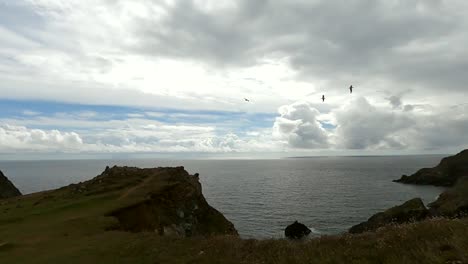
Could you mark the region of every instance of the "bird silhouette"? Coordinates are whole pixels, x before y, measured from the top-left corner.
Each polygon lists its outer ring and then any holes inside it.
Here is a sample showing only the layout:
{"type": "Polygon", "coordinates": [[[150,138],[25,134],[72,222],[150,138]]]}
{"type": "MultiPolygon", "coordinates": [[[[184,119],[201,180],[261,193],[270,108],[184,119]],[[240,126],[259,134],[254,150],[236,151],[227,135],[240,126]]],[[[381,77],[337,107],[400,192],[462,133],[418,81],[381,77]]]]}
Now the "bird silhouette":
{"type": "Polygon", "coordinates": [[[353,87],[354,88],[352,84],[349,88],[350,89],[350,93],[354,92],[353,91],[353,87]]]}
{"type": "Polygon", "coordinates": [[[324,103],[325,100],[325,96],[323,94],[322,96],[322,100],[324,103]]]}
{"type": "Polygon", "coordinates": [[[247,102],[250,102],[250,100],[246,98],[243,99],[247,102]]]}

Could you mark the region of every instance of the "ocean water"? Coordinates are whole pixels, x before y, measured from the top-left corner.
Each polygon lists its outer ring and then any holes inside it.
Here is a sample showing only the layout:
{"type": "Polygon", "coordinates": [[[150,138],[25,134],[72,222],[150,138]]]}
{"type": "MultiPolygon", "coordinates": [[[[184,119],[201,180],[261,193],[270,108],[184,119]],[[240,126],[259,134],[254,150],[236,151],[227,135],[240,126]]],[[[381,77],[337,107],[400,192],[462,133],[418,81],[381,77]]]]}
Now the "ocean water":
{"type": "Polygon", "coordinates": [[[444,189],[439,187],[406,185],[391,182],[404,174],[410,174],[423,167],[431,167],[437,165],[442,156],[401,156],[381,157],[329,157],[293,158],[270,160],[79,160],[57,161],[0,161],[0,169],[24,194],[51,189],[90,179],[102,172],[106,166],[120,165],[144,167],[183,166],[191,173],[199,173],[204,195],[209,203],[231,220],[243,238],[278,238],[283,236],[284,228],[295,220],[302,222],[312,229],[315,236],[342,233],[352,226],[366,220],[373,214],[399,204],[412,198],[421,197],[427,204],[435,199],[444,189]]]}

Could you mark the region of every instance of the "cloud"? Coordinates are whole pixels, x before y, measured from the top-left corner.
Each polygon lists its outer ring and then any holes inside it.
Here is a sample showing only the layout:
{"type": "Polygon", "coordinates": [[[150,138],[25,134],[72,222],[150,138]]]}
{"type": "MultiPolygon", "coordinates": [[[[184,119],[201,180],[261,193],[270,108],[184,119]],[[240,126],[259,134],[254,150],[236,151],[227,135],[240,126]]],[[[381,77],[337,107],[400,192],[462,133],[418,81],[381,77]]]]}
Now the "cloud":
{"type": "Polygon", "coordinates": [[[0,151],[3,152],[26,151],[43,151],[50,152],[59,151],[63,152],[72,151],[83,146],[83,140],[76,132],[63,132],[56,130],[49,130],[31,129],[21,126],[13,126],[6,124],[0,126],[0,151]]]}
{"type": "Polygon", "coordinates": [[[274,126],[274,133],[279,137],[286,140],[291,147],[296,148],[325,148],[329,145],[327,132],[322,127],[317,118],[320,113],[310,104],[306,102],[298,102],[291,105],[283,106],[279,109],[280,117],[277,117],[274,126]]]}
{"type": "Polygon", "coordinates": [[[66,144],[67,148],[79,151],[197,151],[242,151],[250,149],[391,149],[404,150],[412,148],[433,149],[464,142],[466,117],[459,108],[451,108],[468,101],[466,90],[468,59],[465,55],[468,38],[465,32],[468,25],[466,1],[418,0],[411,1],[353,0],[344,3],[339,0],[257,0],[220,1],[214,0],[111,1],[21,0],[0,3],[0,99],[55,101],[85,105],[127,106],[145,109],[146,113],[135,111],[118,120],[110,115],[83,110],[81,115],[67,113],[61,117],[41,116],[46,111],[30,109],[20,118],[2,115],[3,123],[22,127],[31,134],[33,129],[41,129],[44,143],[29,141],[13,141],[24,147],[66,144]],[[224,111],[242,114],[221,116],[204,113],[197,116],[186,112],[199,110],[224,111]],[[72,145],[73,137],[65,133],[77,133],[83,144],[72,145]],[[317,104],[322,93],[327,95],[326,104],[317,104]],[[350,96],[347,88],[352,83],[356,89],[350,96]],[[176,130],[178,142],[167,135],[176,130]],[[281,112],[276,119],[271,117],[279,107],[281,112]],[[271,115],[259,121],[258,115],[271,115]],[[155,131],[143,125],[159,127],[155,131]],[[271,130],[264,131],[266,121],[271,130]],[[251,99],[250,103],[243,102],[244,97],[251,99]],[[347,104],[349,96],[356,99],[347,104]],[[448,126],[458,131],[446,131],[448,126]],[[201,127],[213,129],[204,132],[201,127]]]}
{"type": "Polygon", "coordinates": [[[328,113],[322,113],[312,104],[305,102],[300,102],[285,106],[280,108],[280,116],[276,120],[274,127],[275,131],[283,138],[287,139],[288,145],[292,148],[316,149],[325,148],[337,150],[366,150],[419,151],[457,149],[468,146],[467,136],[468,130],[468,117],[465,106],[461,105],[457,107],[439,109],[428,111],[415,111],[409,112],[407,105],[403,108],[398,108],[374,104],[364,97],[359,97],[338,108],[333,109],[328,113]],[[325,130],[318,119],[328,118],[335,127],[325,130]]]}
{"type": "Polygon", "coordinates": [[[468,24],[464,11],[468,6],[465,1],[383,1],[353,0],[344,4],[338,0],[316,1],[263,1],[240,0],[231,2],[211,0],[149,1],[108,1],[104,0],[71,2],[59,0],[25,0],[6,5],[14,7],[29,25],[18,27],[6,21],[0,30],[10,37],[0,43],[0,90],[3,98],[49,99],[72,102],[108,104],[143,105],[160,104],[166,107],[174,105],[188,109],[225,109],[247,111],[273,111],[283,104],[298,100],[306,94],[325,90],[330,94],[338,94],[351,83],[366,96],[381,97],[380,90],[392,90],[393,94],[410,89],[418,102],[447,103],[466,101],[466,96],[456,96],[464,92],[467,78],[463,70],[468,64],[464,48],[468,40],[464,30],[468,24]],[[243,94],[249,94],[255,103],[245,107],[238,107],[243,94]],[[11,94],[11,87],[19,90],[11,94]]]}
{"type": "MultiPolygon", "coordinates": [[[[146,153],[198,152],[211,153],[244,153],[248,152],[277,151],[278,147],[276,141],[272,138],[270,130],[257,126],[244,131],[236,127],[232,128],[229,119],[223,123],[218,122],[220,116],[215,113],[210,114],[210,119],[215,118],[212,124],[200,122],[196,124],[183,122],[159,121],[151,119],[145,119],[144,115],[130,116],[117,107],[111,110],[121,114],[110,115],[95,108],[94,111],[82,111],[41,114],[30,116],[21,116],[17,119],[13,118],[0,118],[1,125],[0,130],[0,154],[9,153],[146,153]]],[[[187,113],[180,118],[187,120],[198,118],[196,113],[191,114],[187,113]]],[[[170,117],[173,113],[164,113],[164,116],[170,117]]],[[[136,109],[126,109],[132,113],[136,109]]],[[[140,113],[146,113],[143,109],[140,113]]]]}
{"type": "Polygon", "coordinates": [[[402,103],[401,98],[402,97],[394,95],[387,98],[387,99],[394,109],[396,109],[400,107],[401,107],[402,103]]]}
{"type": "Polygon", "coordinates": [[[464,58],[462,44],[468,41],[462,29],[467,23],[463,13],[458,11],[468,6],[462,1],[378,1],[356,0],[348,2],[344,5],[339,0],[317,1],[254,1],[241,0],[229,5],[218,8],[205,8],[214,1],[199,1],[181,0],[169,5],[159,6],[165,11],[163,16],[145,16],[138,19],[138,26],[133,33],[139,40],[136,44],[136,50],[145,54],[194,60],[216,65],[241,66],[261,63],[264,58],[288,57],[292,67],[300,72],[303,78],[315,77],[342,80],[352,78],[362,83],[367,79],[378,77],[393,82],[403,82],[409,85],[438,89],[443,85],[445,89],[460,91],[466,82],[466,77],[459,72],[468,61],[464,58]]]}
{"type": "Polygon", "coordinates": [[[405,141],[400,138],[399,132],[414,125],[414,120],[404,115],[399,112],[395,112],[385,108],[377,107],[371,104],[363,97],[354,100],[335,112],[337,126],[335,134],[337,138],[337,147],[347,149],[391,148],[392,149],[398,149],[406,147],[405,141]]]}
{"type": "MultiPolygon", "coordinates": [[[[337,153],[350,150],[369,151],[392,151],[396,153],[410,152],[415,153],[441,151],[451,152],[467,146],[466,136],[468,129],[467,105],[463,104],[447,108],[415,106],[412,111],[408,111],[403,107],[395,108],[386,103],[377,103],[364,97],[357,97],[338,107],[322,108],[323,103],[317,104],[304,100],[280,107],[272,126],[267,122],[261,124],[263,116],[256,117],[257,125],[248,125],[253,121],[245,120],[245,127],[240,129],[238,120],[232,124],[232,117],[224,118],[224,113],[180,113],[160,112],[154,116],[162,120],[146,118],[148,111],[129,108],[105,108],[109,113],[98,107],[69,112],[49,113],[34,112],[34,115],[19,115],[17,119],[0,117],[0,154],[17,153],[185,153],[191,152],[216,153],[267,153],[280,152],[303,153],[317,151],[329,151],[337,153]]],[[[236,119],[244,119],[250,116],[237,114],[236,119]]],[[[61,106],[61,110],[75,109],[71,106],[61,106]]],[[[34,104],[30,104],[31,109],[35,109],[34,104]]]]}

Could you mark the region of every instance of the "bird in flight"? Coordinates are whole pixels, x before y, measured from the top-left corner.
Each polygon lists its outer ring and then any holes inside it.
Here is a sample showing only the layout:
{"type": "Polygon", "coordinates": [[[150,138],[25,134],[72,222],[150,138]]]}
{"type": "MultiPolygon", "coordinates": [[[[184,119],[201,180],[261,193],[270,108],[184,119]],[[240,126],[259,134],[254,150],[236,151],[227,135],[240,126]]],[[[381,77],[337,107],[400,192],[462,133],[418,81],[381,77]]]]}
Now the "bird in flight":
{"type": "Polygon", "coordinates": [[[354,92],[353,91],[353,87],[354,88],[352,84],[349,88],[350,89],[350,93],[354,92]]]}
{"type": "Polygon", "coordinates": [[[250,102],[250,100],[246,98],[243,99],[247,102],[250,102]]]}
{"type": "Polygon", "coordinates": [[[325,100],[325,96],[323,94],[322,96],[322,100],[324,103],[325,100]]]}

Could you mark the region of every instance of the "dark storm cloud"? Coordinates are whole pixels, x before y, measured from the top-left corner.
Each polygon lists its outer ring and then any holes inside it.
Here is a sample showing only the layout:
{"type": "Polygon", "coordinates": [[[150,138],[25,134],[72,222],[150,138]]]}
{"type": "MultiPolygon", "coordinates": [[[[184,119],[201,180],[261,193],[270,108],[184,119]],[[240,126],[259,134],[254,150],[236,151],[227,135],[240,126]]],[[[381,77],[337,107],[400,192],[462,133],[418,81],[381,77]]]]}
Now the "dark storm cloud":
{"type": "Polygon", "coordinates": [[[431,0],[393,1],[355,0],[343,2],[338,0],[316,1],[251,1],[245,0],[237,1],[234,7],[222,8],[208,11],[194,1],[184,0],[176,2],[173,6],[166,6],[167,13],[162,20],[140,19],[135,32],[139,39],[136,48],[141,52],[152,55],[192,59],[217,66],[237,66],[254,65],[265,58],[278,57],[288,58],[292,66],[299,71],[303,78],[311,77],[328,78],[337,80],[352,77],[360,81],[372,77],[405,84],[458,91],[465,89],[464,85],[468,80],[464,71],[468,65],[468,57],[462,48],[468,41],[463,32],[466,24],[462,15],[456,11],[458,5],[463,7],[463,2],[431,0]]]}

